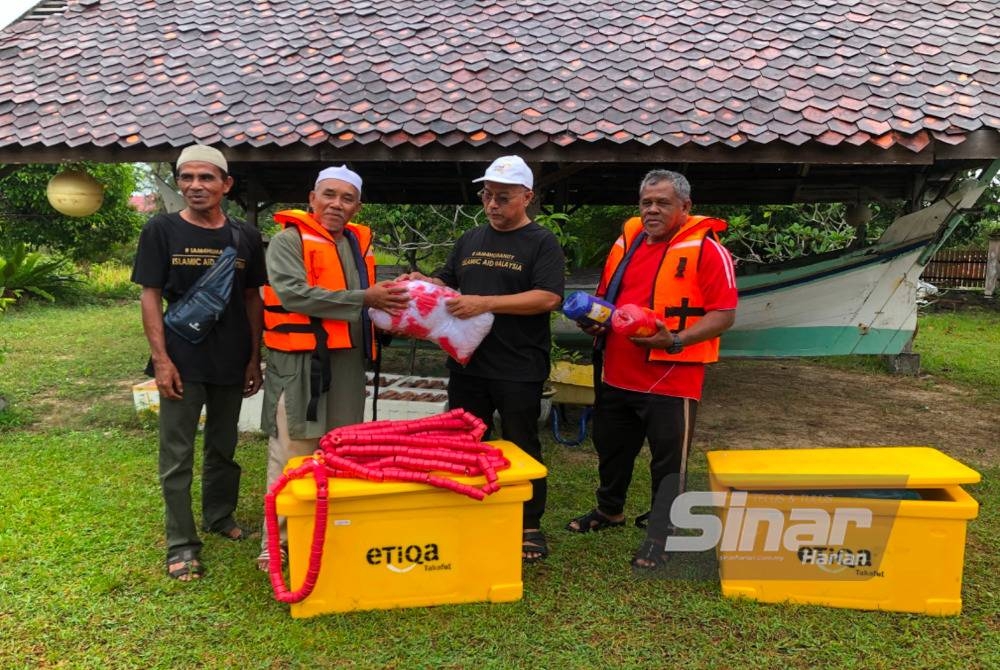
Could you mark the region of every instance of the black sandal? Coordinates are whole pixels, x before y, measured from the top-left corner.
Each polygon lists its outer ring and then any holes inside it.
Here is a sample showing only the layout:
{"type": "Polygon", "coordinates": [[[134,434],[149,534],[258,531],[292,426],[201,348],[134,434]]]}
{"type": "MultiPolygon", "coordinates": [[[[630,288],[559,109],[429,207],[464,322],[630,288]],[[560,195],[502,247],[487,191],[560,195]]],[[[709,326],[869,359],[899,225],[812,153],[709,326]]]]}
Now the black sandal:
{"type": "Polygon", "coordinates": [[[548,549],[545,537],[541,530],[524,530],[522,539],[522,560],[526,563],[534,563],[545,559],[548,555],[548,549]],[[534,556],[524,556],[523,554],[537,554],[534,556]]]}
{"type": "Polygon", "coordinates": [[[644,530],[648,528],[649,518],[652,512],[651,511],[647,511],[636,518],[634,522],[635,527],[644,530]]]}
{"type": "Polygon", "coordinates": [[[205,574],[205,569],[199,558],[198,553],[192,549],[185,549],[167,557],[166,562],[167,575],[172,579],[180,581],[194,581],[199,579],[205,574]],[[180,567],[171,568],[171,565],[181,564],[180,567]],[[182,579],[185,577],[189,577],[189,579],[182,579]]]}
{"type": "Polygon", "coordinates": [[[571,532],[584,533],[594,531],[599,531],[608,528],[624,526],[625,520],[616,521],[612,520],[595,508],[589,512],[570,521],[565,528],[571,532]],[[576,527],[572,526],[575,522],[576,527]]]}
{"type": "Polygon", "coordinates": [[[665,550],[665,540],[656,540],[647,537],[633,556],[631,561],[631,565],[634,569],[653,571],[658,569],[663,566],[669,558],[669,554],[665,550]]]}

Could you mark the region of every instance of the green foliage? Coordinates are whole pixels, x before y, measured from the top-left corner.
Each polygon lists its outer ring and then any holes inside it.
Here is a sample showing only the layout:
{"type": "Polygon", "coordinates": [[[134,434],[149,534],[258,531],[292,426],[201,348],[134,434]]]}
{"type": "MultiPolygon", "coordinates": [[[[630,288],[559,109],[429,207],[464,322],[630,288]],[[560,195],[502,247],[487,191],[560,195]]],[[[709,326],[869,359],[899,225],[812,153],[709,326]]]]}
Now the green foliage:
{"type": "Polygon", "coordinates": [[[372,228],[375,234],[375,246],[382,252],[396,257],[411,270],[416,270],[427,274],[443,264],[452,245],[464,232],[479,225],[482,209],[477,206],[470,211],[466,206],[406,205],[377,205],[365,204],[356,219],[372,228]]]}
{"type": "Polygon", "coordinates": [[[74,299],[80,296],[82,283],[69,259],[59,257],[52,257],[36,251],[30,251],[25,244],[17,242],[0,247],[0,286],[4,287],[3,297],[15,300],[23,297],[30,296],[53,302],[57,299],[74,299]]]}
{"type": "Polygon", "coordinates": [[[1000,219],[992,219],[981,221],[981,229],[983,234],[988,238],[995,238],[1000,236],[1000,219]]]}
{"type": "Polygon", "coordinates": [[[0,238],[8,241],[21,242],[34,247],[48,248],[79,261],[100,261],[111,257],[125,245],[131,245],[145,218],[128,204],[136,183],[136,169],[130,164],[101,164],[85,162],[73,167],[86,171],[105,187],[104,202],[95,214],[85,217],[67,217],[54,210],[47,200],[46,188],[50,179],[65,168],[59,165],[23,165],[0,177],[0,238]]]}
{"type": "Polygon", "coordinates": [[[697,213],[722,218],[730,225],[721,236],[724,243],[736,259],[753,263],[775,263],[843,249],[853,244],[866,243],[876,239],[901,212],[901,207],[871,204],[872,219],[860,229],[856,229],[845,221],[846,207],[839,203],[815,203],[807,204],[752,206],[715,206],[698,209],[697,213]],[[865,236],[863,242],[857,239],[859,232],[865,236]]]}
{"type": "MultiPolygon", "coordinates": [[[[951,233],[943,248],[950,249],[973,248],[984,248],[988,243],[990,237],[1000,234],[1000,178],[995,178],[991,184],[986,188],[979,200],[976,208],[966,213],[961,221],[951,233]]],[[[980,175],[976,172],[971,170],[965,176],[973,180],[980,175]]]]}
{"type": "MultiPolygon", "coordinates": [[[[0,317],[1,319],[8,306],[14,303],[16,297],[5,297],[6,289],[3,283],[0,281],[0,317]]],[[[4,363],[6,349],[1,339],[0,342],[0,364],[4,363]]],[[[0,396],[0,405],[4,404],[2,396],[0,396]]],[[[2,413],[2,407],[0,407],[0,413],[2,413]]]]}
{"type": "Polygon", "coordinates": [[[626,219],[637,214],[636,208],[627,206],[583,206],[564,213],[546,211],[535,220],[553,230],[559,238],[566,256],[567,268],[571,270],[581,268],[602,266],[610,246],[621,232],[622,225],[626,219]],[[545,225],[546,217],[559,217],[555,226],[545,225]]]}
{"type": "Polygon", "coordinates": [[[98,299],[107,300],[138,299],[141,289],[138,285],[131,282],[131,267],[117,260],[110,260],[103,263],[90,265],[84,269],[84,279],[88,296],[98,299]]]}
{"type": "Polygon", "coordinates": [[[570,250],[574,249],[579,244],[579,239],[569,227],[568,223],[570,219],[569,215],[563,212],[541,212],[534,217],[534,221],[554,234],[563,250],[568,255],[570,250]]]}
{"type": "Polygon", "coordinates": [[[823,227],[795,221],[778,228],[766,216],[764,222],[756,223],[748,216],[737,215],[728,220],[729,226],[724,235],[725,244],[736,257],[760,263],[780,262],[809,255],[818,254],[845,248],[854,240],[854,229],[843,223],[834,227],[823,227]]]}

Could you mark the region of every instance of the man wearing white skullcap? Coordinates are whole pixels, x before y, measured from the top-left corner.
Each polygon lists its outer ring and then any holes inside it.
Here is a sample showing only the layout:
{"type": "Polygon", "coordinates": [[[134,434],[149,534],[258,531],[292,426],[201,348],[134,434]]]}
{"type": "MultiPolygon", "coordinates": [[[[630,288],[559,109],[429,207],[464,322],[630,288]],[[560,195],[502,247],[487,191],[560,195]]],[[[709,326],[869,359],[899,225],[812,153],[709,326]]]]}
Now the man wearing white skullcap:
{"type": "MultiPolygon", "coordinates": [[[[363,421],[365,365],[378,355],[373,329],[367,315],[367,308],[374,307],[394,314],[403,310],[409,301],[406,291],[390,282],[376,283],[371,229],[351,221],[361,207],[362,177],[345,166],[326,168],[320,172],[308,199],[310,211],[288,210],[276,213],[275,219],[283,228],[269,243],[266,259],[269,285],[264,288],[265,320],[264,341],[268,349],[267,373],[265,378],[262,426],[269,437],[267,489],[278,479],[288,459],[314,453],[320,437],[333,428],[363,421]]],[[[273,556],[265,528],[258,568],[265,570],[273,556]]],[[[282,522],[280,560],[286,559],[285,530],[282,522]]]]}
{"type": "Polygon", "coordinates": [[[155,377],[159,398],[159,474],[165,505],[168,576],[185,582],[202,577],[204,570],[200,557],[202,545],[191,507],[191,486],[195,436],[203,406],[205,411],[202,481],[202,529],[232,540],[246,539],[250,534],[232,517],[237,505],[241,468],[234,460],[238,418],[243,398],[255,394],[261,386],[260,343],[262,324],[262,306],[259,289],[266,279],[261,235],[255,227],[228,217],[222,209],[222,200],[233,184],[225,157],[217,148],[194,144],[184,149],[177,160],[176,181],[187,206],[179,212],[153,216],[141,232],[131,280],[141,285],[141,313],[151,355],[147,373],[155,377]],[[228,246],[236,249],[237,259],[228,302],[223,314],[200,341],[194,342],[164,326],[163,299],[168,303],[168,310],[184,297],[228,246]]]}

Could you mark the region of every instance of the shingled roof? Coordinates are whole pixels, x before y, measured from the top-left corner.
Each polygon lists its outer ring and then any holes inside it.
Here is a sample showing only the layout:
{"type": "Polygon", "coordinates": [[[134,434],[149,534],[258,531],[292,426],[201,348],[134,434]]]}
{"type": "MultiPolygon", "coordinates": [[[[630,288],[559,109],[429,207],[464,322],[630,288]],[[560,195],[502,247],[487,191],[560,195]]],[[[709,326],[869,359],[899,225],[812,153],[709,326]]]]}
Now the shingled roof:
{"type": "Polygon", "coordinates": [[[149,2],[140,0],[48,0],[39,19],[30,14],[0,34],[0,162],[95,160],[172,160],[183,145],[196,141],[226,148],[236,171],[254,172],[272,198],[307,185],[300,174],[336,159],[361,164],[384,185],[383,200],[468,200],[468,180],[481,173],[483,163],[502,153],[519,153],[534,163],[545,185],[595,200],[633,199],[638,177],[651,163],[679,167],[720,201],[743,196],[773,200],[848,199],[871,187],[888,197],[913,196],[914,187],[1000,155],[999,5],[996,1],[922,2],[853,0],[509,1],[428,0],[289,1],[199,0],[149,2]],[[601,194],[587,193],[584,186],[603,174],[601,194]]]}

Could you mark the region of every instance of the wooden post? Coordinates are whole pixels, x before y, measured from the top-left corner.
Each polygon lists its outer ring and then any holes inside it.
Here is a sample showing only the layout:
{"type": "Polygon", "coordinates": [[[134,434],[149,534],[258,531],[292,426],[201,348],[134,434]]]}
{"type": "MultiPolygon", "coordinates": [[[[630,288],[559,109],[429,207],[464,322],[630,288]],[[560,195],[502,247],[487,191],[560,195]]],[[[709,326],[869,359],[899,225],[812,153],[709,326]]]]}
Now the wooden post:
{"type": "Polygon", "coordinates": [[[1000,273],[1000,236],[990,238],[988,244],[988,251],[986,267],[984,296],[988,297],[993,297],[997,285],[998,273],[1000,273]]]}

